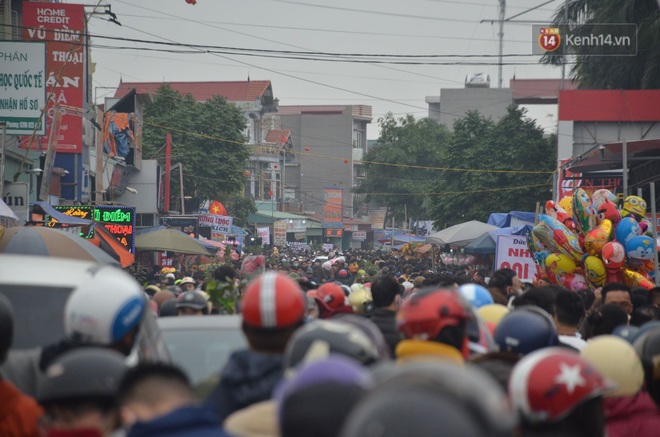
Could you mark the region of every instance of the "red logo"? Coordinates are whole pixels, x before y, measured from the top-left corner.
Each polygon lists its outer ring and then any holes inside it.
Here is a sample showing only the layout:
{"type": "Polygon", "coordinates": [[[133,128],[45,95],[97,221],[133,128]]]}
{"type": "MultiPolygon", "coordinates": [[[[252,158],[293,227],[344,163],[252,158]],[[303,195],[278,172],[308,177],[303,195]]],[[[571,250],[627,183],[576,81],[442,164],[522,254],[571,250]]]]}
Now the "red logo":
{"type": "Polygon", "coordinates": [[[544,50],[548,52],[554,51],[560,47],[561,41],[560,33],[559,28],[541,28],[540,33],[538,39],[539,46],[544,50]]]}

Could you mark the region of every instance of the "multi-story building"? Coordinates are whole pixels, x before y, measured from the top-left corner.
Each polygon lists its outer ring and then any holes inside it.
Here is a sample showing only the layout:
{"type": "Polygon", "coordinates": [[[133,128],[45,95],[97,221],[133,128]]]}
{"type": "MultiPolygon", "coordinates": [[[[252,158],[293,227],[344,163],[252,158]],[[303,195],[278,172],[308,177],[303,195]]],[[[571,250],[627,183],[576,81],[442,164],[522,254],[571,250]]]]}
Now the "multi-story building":
{"type": "Polygon", "coordinates": [[[360,213],[361,199],[350,191],[366,177],[362,159],[367,150],[366,128],[372,119],[372,106],[360,105],[310,105],[308,106],[280,106],[276,117],[279,121],[279,127],[289,132],[294,159],[287,161],[285,169],[285,199],[299,199],[300,203],[299,211],[311,215],[322,215],[324,204],[324,188],[343,189],[343,212],[345,217],[351,217],[360,213]]]}

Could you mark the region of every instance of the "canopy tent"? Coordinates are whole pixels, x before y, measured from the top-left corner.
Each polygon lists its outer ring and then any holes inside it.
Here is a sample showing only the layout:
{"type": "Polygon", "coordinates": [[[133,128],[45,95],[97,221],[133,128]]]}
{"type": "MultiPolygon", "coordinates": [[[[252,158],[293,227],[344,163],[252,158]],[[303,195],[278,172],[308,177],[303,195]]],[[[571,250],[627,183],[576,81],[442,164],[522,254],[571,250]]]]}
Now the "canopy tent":
{"type": "Polygon", "coordinates": [[[466,246],[464,249],[464,253],[477,254],[494,254],[496,250],[496,243],[498,235],[527,235],[531,233],[532,228],[529,224],[524,226],[500,228],[486,232],[466,246]]]}
{"type": "Polygon", "coordinates": [[[512,211],[508,213],[491,213],[487,221],[488,224],[496,226],[500,228],[513,227],[517,227],[527,225],[534,225],[535,217],[535,213],[519,211],[512,211]]]}
{"type": "Polygon", "coordinates": [[[175,229],[162,229],[138,235],[135,240],[135,245],[136,251],[166,251],[187,254],[212,256],[212,254],[197,240],[182,232],[175,229]]]}
{"type": "Polygon", "coordinates": [[[448,245],[453,248],[459,248],[467,246],[471,242],[482,235],[486,232],[497,229],[498,227],[474,220],[456,225],[431,234],[426,238],[426,242],[441,245],[448,245]]]}
{"type": "Polygon", "coordinates": [[[6,204],[1,198],[0,200],[0,226],[9,227],[17,226],[19,221],[18,217],[6,204]]]}

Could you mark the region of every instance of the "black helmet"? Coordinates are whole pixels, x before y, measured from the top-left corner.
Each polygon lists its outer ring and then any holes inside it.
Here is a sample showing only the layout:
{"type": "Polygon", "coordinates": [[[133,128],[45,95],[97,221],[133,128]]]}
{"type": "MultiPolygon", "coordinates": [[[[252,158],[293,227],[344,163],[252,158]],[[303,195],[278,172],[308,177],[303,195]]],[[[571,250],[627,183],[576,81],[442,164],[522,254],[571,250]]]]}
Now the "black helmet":
{"type": "Polygon", "coordinates": [[[529,305],[519,307],[504,316],[494,331],[494,340],[499,345],[500,351],[517,353],[523,355],[527,354],[539,349],[558,345],[559,343],[557,331],[554,322],[548,313],[539,307],[529,305]]]}
{"type": "Polygon", "coordinates": [[[646,386],[649,393],[652,397],[657,405],[660,405],[660,326],[647,330],[638,337],[633,344],[636,351],[642,362],[644,370],[646,386]]]}
{"type": "Polygon", "coordinates": [[[13,314],[13,308],[8,298],[0,293],[0,364],[3,362],[11,346],[13,339],[13,331],[14,327],[13,314]]]}
{"type": "Polygon", "coordinates": [[[503,390],[487,375],[479,369],[469,365],[463,368],[441,361],[421,361],[398,366],[390,364],[376,370],[375,376],[379,383],[376,389],[365,397],[349,416],[340,435],[344,437],[355,437],[375,434],[381,437],[394,437],[404,435],[412,435],[421,437],[432,436],[492,437],[509,436],[517,423],[517,416],[510,407],[503,390]]]}
{"type": "Polygon", "coordinates": [[[117,352],[106,348],[84,347],[66,353],[60,357],[47,368],[43,382],[38,388],[37,399],[41,405],[45,405],[82,400],[111,403],[116,400],[117,392],[120,381],[127,367],[124,361],[124,357],[117,352]]]}
{"type": "Polygon", "coordinates": [[[207,301],[205,297],[199,293],[194,291],[189,291],[181,294],[177,301],[176,306],[177,309],[182,308],[191,308],[196,310],[200,310],[204,311],[204,313],[208,312],[208,308],[207,301]]]}
{"type": "Polygon", "coordinates": [[[347,356],[365,365],[370,365],[380,360],[380,355],[376,346],[366,334],[350,325],[339,321],[329,320],[316,320],[306,324],[295,332],[286,347],[284,361],[284,368],[289,371],[302,363],[325,358],[331,353],[347,356]]]}
{"type": "Polygon", "coordinates": [[[183,289],[178,285],[171,285],[167,287],[167,290],[171,291],[177,297],[183,293],[183,289]]]}
{"type": "Polygon", "coordinates": [[[345,313],[341,313],[336,315],[332,320],[335,321],[348,324],[364,333],[374,344],[379,353],[381,360],[388,360],[392,358],[389,347],[382,332],[374,322],[365,317],[354,314],[345,313]]]}
{"type": "Polygon", "coordinates": [[[171,299],[162,303],[159,309],[159,317],[177,316],[177,305],[178,301],[175,299],[171,299]]]}

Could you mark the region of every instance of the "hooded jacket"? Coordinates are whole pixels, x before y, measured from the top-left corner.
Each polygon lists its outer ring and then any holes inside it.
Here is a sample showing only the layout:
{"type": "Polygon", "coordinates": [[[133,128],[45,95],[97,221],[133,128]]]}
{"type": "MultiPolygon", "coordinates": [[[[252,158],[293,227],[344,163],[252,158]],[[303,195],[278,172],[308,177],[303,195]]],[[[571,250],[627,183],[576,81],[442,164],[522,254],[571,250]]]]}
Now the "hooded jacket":
{"type": "Polygon", "coordinates": [[[647,436],[659,435],[660,429],[660,412],[648,393],[644,390],[635,395],[629,396],[606,398],[604,400],[604,404],[606,416],[606,428],[608,437],[647,436]]]}
{"type": "Polygon", "coordinates": [[[194,405],[180,408],[147,422],[138,422],[133,425],[128,432],[126,437],[146,437],[150,436],[171,437],[182,437],[186,436],[195,437],[229,437],[221,428],[221,425],[216,415],[211,411],[203,407],[194,405]]]}
{"type": "Polygon", "coordinates": [[[265,354],[249,350],[243,350],[232,353],[225,367],[221,372],[220,381],[208,397],[205,404],[218,414],[221,423],[232,413],[255,403],[270,399],[275,386],[283,378],[283,355],[265,354]]]}

